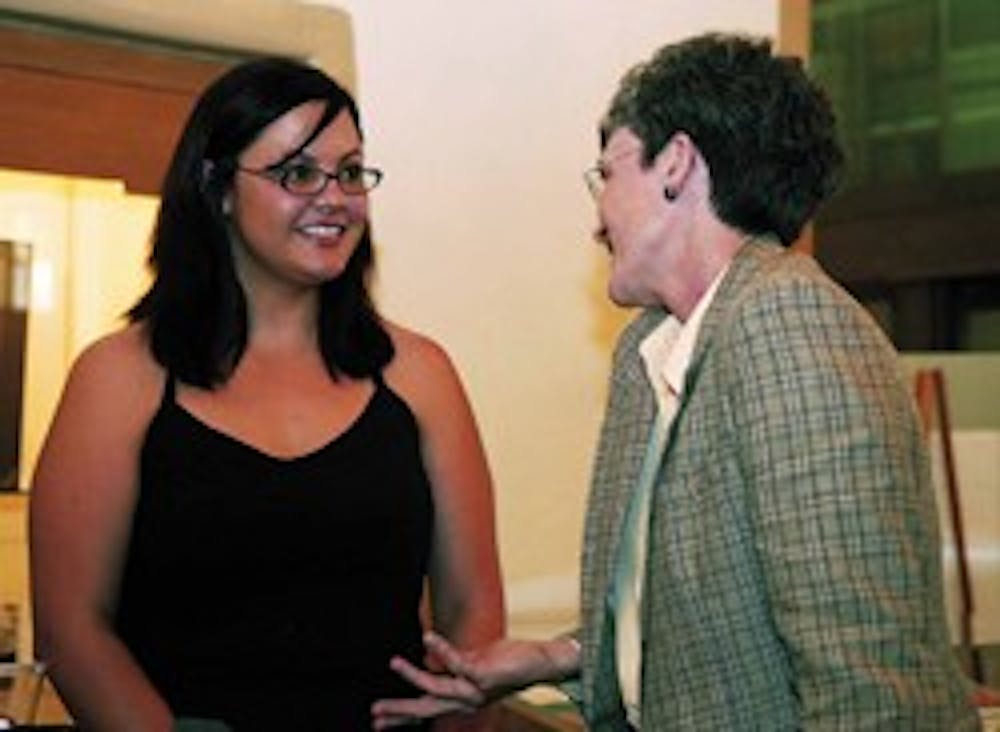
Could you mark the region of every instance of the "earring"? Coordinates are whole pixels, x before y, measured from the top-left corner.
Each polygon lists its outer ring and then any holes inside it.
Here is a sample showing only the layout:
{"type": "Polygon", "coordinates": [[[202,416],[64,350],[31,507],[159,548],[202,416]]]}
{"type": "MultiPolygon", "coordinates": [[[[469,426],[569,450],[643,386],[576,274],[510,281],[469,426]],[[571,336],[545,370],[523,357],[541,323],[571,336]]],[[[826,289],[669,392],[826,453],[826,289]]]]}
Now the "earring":
{"type": "Polygon", "coordinates": [[[674,201],[677,197],[677,192],[671,188],[668,187],[664,189],[664,196],[667,201],[674,201]]]}

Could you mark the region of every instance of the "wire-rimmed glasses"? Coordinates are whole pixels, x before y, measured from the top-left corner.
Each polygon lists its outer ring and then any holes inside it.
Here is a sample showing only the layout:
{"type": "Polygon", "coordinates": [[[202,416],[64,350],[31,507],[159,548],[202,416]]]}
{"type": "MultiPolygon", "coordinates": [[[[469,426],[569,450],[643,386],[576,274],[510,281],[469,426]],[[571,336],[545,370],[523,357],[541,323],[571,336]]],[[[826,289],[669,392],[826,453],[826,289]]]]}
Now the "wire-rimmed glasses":
{"type": "Polygon", "coordinates": [[[635,153],[641,152],[644,148],[640,145],[635,147],[617,152],[609,157],[597,161],[594,165],[583,172],[583,177],[589,191],[595,200],[599,198],[602,193],[608,177],[608,166],[613,162],[635,153]]]}
{"type": "Polygon", "coordinates": [[[237,166],[238,170],[265,178],[279,185],[290,194],[298,196],[315,196],[324,192],[332,179],[343,193],[349,195],[362,195],[374,189],[383,179],[383,172],[377,168],[364,166],[358,163],[348,163],[331,172],[311,163],[297,162],[276,165],[258,169],[237,166]]]}

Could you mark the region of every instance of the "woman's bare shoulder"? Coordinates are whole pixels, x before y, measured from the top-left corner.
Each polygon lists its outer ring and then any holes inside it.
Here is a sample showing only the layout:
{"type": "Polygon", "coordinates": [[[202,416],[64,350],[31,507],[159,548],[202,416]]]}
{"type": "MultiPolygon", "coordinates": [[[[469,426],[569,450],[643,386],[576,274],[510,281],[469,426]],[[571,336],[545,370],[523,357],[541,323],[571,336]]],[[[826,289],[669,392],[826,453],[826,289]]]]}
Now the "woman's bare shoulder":
{"type": "Polygon", "coordinates": [[[460,387],[456,371],[446,350],[432,338],[400,325],[385,320],[384,324],[391,338],[395,351],[393,359],[385,370],[385,377],[388,383],[409,401],[423,402],[427,397],[444,390],[451,391],[460,387]]]}
{"type": "Polygon", "coordinates": [[[160,403],[163,389],[163,373],[146,346],[143,330],[140,326],[131,326],[98,339],[84,349],[74,361],[56,411],[52,419],[32,483],[47,496],[52,489],[61,494],[65,490],[105,491],[125,495],[134,484],[133,468],[143,436],[160,403]],[[74,481],[64,479],[72,473],[74,481]]]}
{"type": "Polygon", "coordinates": [[[118,403],[127,403],[137,408],[154,402],[162,389],[165,376],[163,369],[154,359],[150,350],[145,327],[140,324],[133,324],[101,337],[86,347],[74,361],[67,384],[67,392],[85,392],[95,396],[106,396],[118,403]]]}
{"type": "Polygon", "coordinates": [[[405,363],[412,360],[429,361],[433,367],[435,361],[448,360],[448,356],[444,348],[429,336],[390,321],[382,321],[389,334],[396,352],[396,357],[400,358],[405,363]]]}

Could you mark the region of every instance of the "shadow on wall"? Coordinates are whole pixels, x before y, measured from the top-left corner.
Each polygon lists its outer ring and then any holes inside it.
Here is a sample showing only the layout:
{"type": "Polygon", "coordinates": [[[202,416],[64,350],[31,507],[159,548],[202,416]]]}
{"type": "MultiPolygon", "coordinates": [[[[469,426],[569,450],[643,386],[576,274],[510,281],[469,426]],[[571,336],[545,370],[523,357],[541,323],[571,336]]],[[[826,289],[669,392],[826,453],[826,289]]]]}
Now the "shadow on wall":
{"type": "Polygon", "coordinates": [[[584,284],[588,302],[591,306],[589,315],[591,324],[589,334],[599,350],[608,354],[610,367],[610,358],[619,334],[636,313],[635,308],[623,308],[613,304],[608,295],[608,279],[610,275],[610,255],[606,255],[602,245],[594,244],[598,248],[592,259],[592,265],[584,284]]]}

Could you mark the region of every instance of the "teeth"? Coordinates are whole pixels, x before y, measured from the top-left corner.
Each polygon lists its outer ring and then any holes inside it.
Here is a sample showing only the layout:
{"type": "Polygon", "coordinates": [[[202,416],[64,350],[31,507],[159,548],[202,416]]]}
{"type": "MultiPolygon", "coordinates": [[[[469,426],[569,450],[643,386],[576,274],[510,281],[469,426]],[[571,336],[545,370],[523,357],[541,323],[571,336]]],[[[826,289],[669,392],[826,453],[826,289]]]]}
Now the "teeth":
{"type": "Polygon", "coordinates": [[[341,234],[345,231],[345,227],[341,225],[311,225],[302,228],[303,232],[312,236],[337,236],[341,234]]]}

